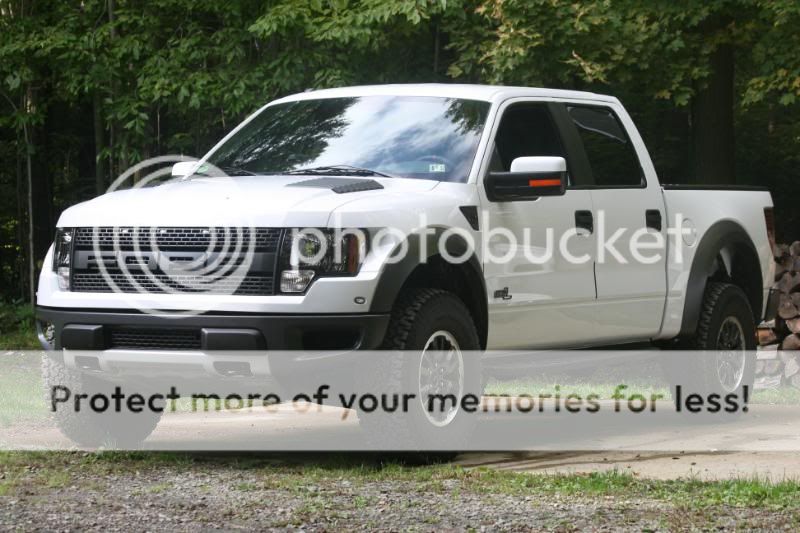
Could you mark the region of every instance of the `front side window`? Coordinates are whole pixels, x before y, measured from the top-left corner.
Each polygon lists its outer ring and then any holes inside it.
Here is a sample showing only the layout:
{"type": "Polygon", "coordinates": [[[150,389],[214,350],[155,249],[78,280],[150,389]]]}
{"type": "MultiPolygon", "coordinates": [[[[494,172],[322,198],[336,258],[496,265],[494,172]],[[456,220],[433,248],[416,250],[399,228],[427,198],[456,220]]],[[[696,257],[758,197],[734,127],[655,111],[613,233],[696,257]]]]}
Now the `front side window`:
{"type": "Polygon", "coordinates": [[[585,150],[594,178],[595,185],[599,187],[641,187],[644,183],[644,176],[635,150],[623,127],[613,112],[609,108],[580,106],[567,106],[569,115],[577,129],[585,150]]]}
{"type": "Polygon", "coordinates": [[[567,157],[558,133],[547,109],[544,105],[530,104],[517,104],[508,108],[504,113],[495,138],[494,150],[489,170],[496,171],[509,171],[513,160],[520,157],[543,156],[554,156],[567,157]]]}
{"type": "Polygon", "coordinates": [[[267,175],[291,172],[299,173],[306,169],[334,167],[354,167],[392,176],[455,182],[467,181],[490,105],[486,102],[438,97],[366,96],[302,100],[268,106],[206,159],[228,173],[267,175]]]}

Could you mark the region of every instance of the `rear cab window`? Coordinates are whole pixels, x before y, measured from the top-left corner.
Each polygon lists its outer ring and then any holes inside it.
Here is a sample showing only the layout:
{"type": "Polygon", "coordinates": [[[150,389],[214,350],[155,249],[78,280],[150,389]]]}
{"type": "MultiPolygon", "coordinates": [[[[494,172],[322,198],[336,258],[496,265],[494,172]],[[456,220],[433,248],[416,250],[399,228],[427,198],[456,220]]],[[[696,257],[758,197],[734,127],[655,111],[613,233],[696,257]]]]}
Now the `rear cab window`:
{"type": "Polygon", "coordinates": [[[595,188],[644,188],[646,184],[644,174],[634,147],[623,126],[616,115],[610,108],[600,106],[566,105],[567,112],[578,133],[592,172],[595,188]]]}

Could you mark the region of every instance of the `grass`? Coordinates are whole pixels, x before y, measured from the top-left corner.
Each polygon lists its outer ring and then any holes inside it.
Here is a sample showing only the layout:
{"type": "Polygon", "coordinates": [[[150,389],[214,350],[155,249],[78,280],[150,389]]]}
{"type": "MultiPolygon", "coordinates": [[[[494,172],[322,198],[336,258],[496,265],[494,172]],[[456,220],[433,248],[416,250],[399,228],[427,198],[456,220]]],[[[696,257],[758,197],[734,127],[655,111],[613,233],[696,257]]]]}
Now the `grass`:
{"type": "Polygon", "coordinates": [[[800,405],[800,390],[794,387],[787,386],[779,388],[759,390],[755,392],[752,399],[752,403],[757,404],[782,405],[800,405]]]}
{"type": "MultiPolygon", "coordinates": [[[[623,383],[626,387],[621,391],[626,398],[638,394],[646,398],[658,397],[666,400],[672,397],[668,387],[646,382],[641,378],[632,382],[622,378],[617,381],[576,381],[568,377],[558,381],[548,381],[533,379],[521,379],[506,381],[491,380],[487,383],[485,394],[489,396],[507,396],[512,397],[525,394],[530,395],[536,398],[541,394],[549,394],[554,395],[557,391],[564,399],[570,394],[575,394],[582,398],[594,394],[600,399],[607,400],[613,398],[616,388],[623,383]]],[[[757,390],[750,396],[750,403],[756,405],[800,405],[800,390],[793,387],[779,387],[781,388],[757,390]]],[[[653,383],[659,383],[659,378],[652,378],[653,383]]]]}
{"type": "Polygon", "coordinates": [[[21,422],[34,422],[46,420],[47,416],[46,407],[44,401],[44,390],[41,378],[41,358],[37,353],[18,354],[10,354],[0,355],[3,359],[0,365],[0,419],[0,428],[8,427],[21,422]]]}
{"type": "MultiPolygon", "coordinates": [[[[111,476],[136,475],[149,469],[179,471],[189,469],[212,472],[219,470],[246,470],[257,475],[258,483],[239,484],[236,488],[241,491],[277,490],[315,497],[328,485],[335,487],[345,478],[355,490],[367,484],[393,482],[413,486],[413,490],[439,493],[511,495],[515,496],[566,497],[598,501],[608,498],[661,502],[688,509],[699,510],[723,506],[800,511],[800,482],[792,480],[775,483],[755,478],[745,478],[726,481],[702,481],[695,479],[664,481],[641,479],[630,474],[613,471],[603,473],[560,475],[509,472],[481,468],[469,469],[453,465],[409,466],[399,463],[383,463],[353,455],[292,456],[277,459],[269,454],[226,455],[205,455],[176,453],[118,452],[91,453],[79,452],[0,452],[0,496],[13,495],[23,491],[27,494],[46,494],[89,478],[103,479],[111,476]]],[[[172,490],[168,482],[150,486],[150,492],[159,493],[172,490]]],[[[353,503],[354,509],[372,505],[369,500],[359,497],[353,503]]],[[[325,505],[322,501],[311,499],[308,505],[325,505]]]]}
{"type": "Polygon", "coordinates": [[[36,329],[30,328],[18,329],[10,331],[6,331],[0,330],[0,350],[37,350],[41,349],[35,330],[36,329]]]}
{"type": "Polygon", "coordinates": [[[597,395],[600,399],[609,399],[613,397],[616,387],[621,384],[625,384],[627,388],[622,391],[626,397],[636,394],[640,394],[647,398],[659,395],[664,398],[670,398],[670,392],[667,386],[655,386],[651,384],[631,382],[627,380],[590,382],[586,381],[577,381],[573,378],[566,377],[561,380],[555,381],[546,381],[534,379],[520,379],[505,381],[490,380],[486,388],[485,394],[492,396],[514,396],[524,394],[537,396],[541,393],[554,394],[558,392],[563,398],[570,394],[575,394],[583,398],[593,394],[597,395]]]}
{"type": "Polygon", "coordinates": [[[0,301],[0,350],[36,350],[41,348],[36,333],[34,323],[34,313],[32,307],[28,305],[5,304],[0,301]]]}

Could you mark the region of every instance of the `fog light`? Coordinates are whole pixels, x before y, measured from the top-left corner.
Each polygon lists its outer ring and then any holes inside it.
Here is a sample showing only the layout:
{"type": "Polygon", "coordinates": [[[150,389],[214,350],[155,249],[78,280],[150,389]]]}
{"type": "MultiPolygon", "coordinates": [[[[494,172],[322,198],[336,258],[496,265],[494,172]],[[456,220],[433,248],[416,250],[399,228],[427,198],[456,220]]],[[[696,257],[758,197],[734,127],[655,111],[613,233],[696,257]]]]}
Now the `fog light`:
{"type": "Polygon", "coordinates": [[[57,270],[58,285],[60,290],[65,291],[70,290],[70,267],[59,267],[57,270]]]}
{"type": "Polygon", "coordinates": [[[281,284],[280,288],[282,293],[297,293],[304,292],[312,280],[315,274],[314,270],[286,270],[281,273],[281,284]]]}
{"type": "Polygon", "coordinates": [[[44,350],[53,350],[55,346],[55,326],[51,323],[37,320],[36,325],[37,335],[41,345],[44,350]]]}

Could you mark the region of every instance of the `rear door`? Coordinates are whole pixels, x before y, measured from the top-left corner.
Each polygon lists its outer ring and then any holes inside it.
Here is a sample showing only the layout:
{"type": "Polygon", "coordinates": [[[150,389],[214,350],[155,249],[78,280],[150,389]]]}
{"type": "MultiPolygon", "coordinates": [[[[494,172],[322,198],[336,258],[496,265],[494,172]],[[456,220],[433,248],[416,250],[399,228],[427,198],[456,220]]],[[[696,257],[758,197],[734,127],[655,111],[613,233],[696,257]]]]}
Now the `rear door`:
{"type": "Polygon", "coordinates": [[[666,225],[663,195],[651,163],[633,123],[621,107],[609,105],[564,104],[565,114],[580,140],[592,177],[591,193],[598,244],[595,259],[595,274],[597,289],[597,324],[596,339],[599,344],[651,339],[660,329],[666,297],[666,225]]]}

